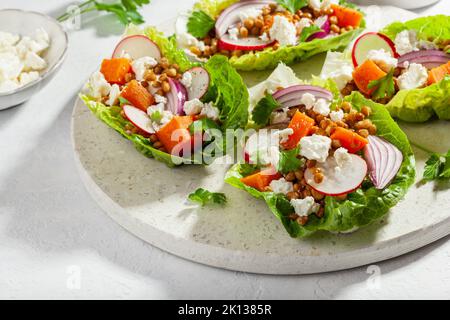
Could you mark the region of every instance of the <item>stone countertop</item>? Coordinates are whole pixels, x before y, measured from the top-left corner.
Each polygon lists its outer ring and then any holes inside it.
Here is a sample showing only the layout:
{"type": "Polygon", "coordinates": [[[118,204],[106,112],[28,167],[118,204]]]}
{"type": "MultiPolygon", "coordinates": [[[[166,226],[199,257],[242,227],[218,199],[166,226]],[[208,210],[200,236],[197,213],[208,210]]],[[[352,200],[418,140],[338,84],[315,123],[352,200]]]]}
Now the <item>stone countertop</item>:
{"type": "MultiPolygon", "coordinates": [[[[114,47],[121,30],[109,16],[94,19],[83,18],[83,29],[70,33],[70,47],[67,59],[61,70],[47,87],[21,107],[0,111],[0,298],[117,299],[240,299],[327,299],[334,298],[345,299],[448,298],[450,294],[450,244],[448,237],[410,254],[371,266],[338,272],[304,276],[265,276],[216,269],[178,258],[151,246],[130,234],[105,215],[86,191],[76,171],[70,137],[71,114],[77,91],[102,58],[114,47]]],[[[158,25],[182,10],[189,8],[193,1],[154,0],[143,11],[148,24],[158,25]]],[[[63,11],[72,1],[60,0],[35,1],[1,0],[0,8],[19,8],[44,12],[56,16],[63,11]]],[[[448,0],[442,0],[433,6],[415,11],[422,14],[449,13],[448,0]]]]}

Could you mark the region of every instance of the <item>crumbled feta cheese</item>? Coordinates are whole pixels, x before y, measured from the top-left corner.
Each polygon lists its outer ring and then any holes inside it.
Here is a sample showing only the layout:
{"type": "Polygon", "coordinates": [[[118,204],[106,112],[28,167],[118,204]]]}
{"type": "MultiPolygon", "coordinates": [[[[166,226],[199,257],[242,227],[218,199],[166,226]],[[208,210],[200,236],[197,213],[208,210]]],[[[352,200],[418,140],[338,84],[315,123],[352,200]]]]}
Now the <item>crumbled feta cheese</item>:
{"type": "Polygon", "coordinates": [[[340,2],[337,0],[309,0],[308,3],[311,8],[317,10],[326,9],[330,7],[332,3],[333,4],[337,4],[340,2]]]}
{"type": "Polygon", "coordinates": [[[352,61],[344,54],[346,53],[328,51],[320,76],[323,79],[333,79],[340,91],[347,85],[347,83],[353,79],[353,75],[352,74],[354,69],[352,61]]]}
{"type": "Polygon", "coordinates": [[[154,58],[147,56],[134,60],[132,63],[132,69],[135,74],[135,76],[137,81],[142,81],[144,80],[144,76],[147,69],[151,68],[157,65],[157,62],[154,58]]]}
{"type": "Polygon", "coordinates": [[[154,95],[155,101],[158,105],[159,103],[166,104],[167,102],[167,98],[163,96],[156,94],[154,95]]]}
{"type": "Polygon", "coordinates": [[[294,133],[294,132],[292,128],[285,128],[287,129],[279,130],[275,131],[274,135],[278,137],[280,143],[285,143],[290,138],[288,137],[294,133]]]}
{"type": "Polygon", "coordinates": [[[204,104],[202,109],[200,113],[200,116],[205,116],[210,119],[216,121],[220,118],[219,117],[220,112],[218,108],[214,106],[212,102],[211,102],[204,104]]]}
{"type": "Polygon", "coordinates": [[[297,31],[295,25],[289,22],[287,18],[283,16],[276,15],[273,20],[273,24],[269,31],[270,38],[277,41],[282,46],[295,45],[297,42],[297,31]]]}
{"type": "Polygon", "coordinates": [[[305,137],[300,140],[300,155],[310,160],[315,160],[319,162],[325,162],[328,156],[331,145],[331,139],[325,136],[317,135],[314,135],[305,137]]]}
{"type": "Polygon", "coordinates": [[[119,85],[115,84],[114,83],[111,87],[111,89],[109,94],[109,98],[107,102],[107,105],[112,106],[116,105],[118,101],[120,94],[121,91],[119,85]]]}
{"type": "Polygon", "coordinates": [[[165,109],[164,104],[160,103],[159,104],[151,106],[147,109],[147,114],[149,115],[151,123],[151,127],[153,128],[155,132],[159,131],[162,127],[168,123],[173,118],[173,114],[169,111],[165,109]],[[155,117],[156,113],[159,116],[155,117]]]}
{"type": "Polygon", "coordinates": [[[291,182],[286,181],[285,178],[282,178],[278,180],[272,180],[270,184],[269,185],[273,192],[276,193],[286,194],[293,191],[293,183],[291,182]]]}
{"type": "Polygon", "coordinates": [[[19,82],[21,86],[24,86],[38,79],[39,79],[39,73],[35,71],[30,71],[32,72],[22,72],[19,77],[19,82]]]}
{"type": "Polygon", "coordinates": [[[177,31],[177,41],[180,46],[180,47],[189,48],[193,46],[197,47],[199,41],[193,36],[187,32],[178,33],[177,31]]]}
{"type": "Polygon", "coordinates": [[[306,27],[312,26],[311,25],[311,20],[307,18],[301,18],[297,23],[297,28],[299,28],[301,30],[306,27]]]}
{"type": "Polygon", "coordinates": [[[181,82],[186,88],[190,88],[192,85],[192,78],[193,78],[191,73],[189,72],[185,72],[182,77],[181,82]]]}
{"type": "Polygon", "coordinates": [[[48,48],[50,44],[50,38],[48,33],[42,28],[37,28],[39,29],[36,29],[33,35],[34,40],[37,42],[39,47],[40,47],[40,51],[42,51],[48,48]]]}
{"type": "Polygon", "coordinates": [[[183,108],[184,111],[186,115],[195,115],[199,114],[202,110],[203,108],[203,104],[198,98],[191,100],[185,102],[183,108]]]}
{"type": "Polygon", "coordinates": [[[381,66],[385,66],[389,68],[389,70],[397,67],[398,61],[396,58],[392,57],[392,55],[388,52],[383,49],[379,49],[381,50],[370,50],[367,55],[367,59],[370,60],[374,61],[376,63],[380,64],[381,66]]]}
{"type": "Polygon", "coordinates": [[[303,94],[300,100],[301,104],[305,105],[306,109],[308,110],[312,109],[316,101],[315,96],[309,93],[304,93],[306,94],[303,94]]]}
{"type": "Polygon", "coordinates": [[[289,118],[287,112],[288,112],[288,108],[285,108],[280,111],[278,111],[272,112],[270,119],[270,123],[272,124],[276,124],[289,122],[289,118]]]}
{"type": "Polygon", "coordinates": [[[341,147],[336,150],[335,149],[334,156],[335,160],[338,166],[341,168],[351,165],[352,161],[352,158],[348,152],[348,150],[344,148],[341,147]]]}
{"type": "Polygon", "coordinates": [[[330,117],[333,122],[337,122],[342,120],[344,116],[344,114],[343,110],[339,110],[337,111],[333,111],[330,113],[330,117]]]}
{"type": "Polygon", "coordinates": [[[24,58],[29,51],[39,54],[41,52],[46,49],[46,46],[41,43],[39,43],[36,41],[27,36],[24,36],[18,43],[16,46],[18,52],[22,59],[23,58],[24,58]]]}
{"type": "Polygon", "coordinates": [[[47,65],[46,61],[43,59],[37,54],[35,52],[29,51],[26,55],[24,61],[24,71],[37,70],[35,71],[46,69],[47,65]]]}
{"type": "Polygon", "coordinates": [[[13,46],[19,41],[20,37],[20,36],[6,32],[4,32],[0,31],[0,52],[1,50],[1,49],[11,47],[13,46]]]}
{"type": "Polygon", "coordinates": [[[2,80],[4,81],[0,81],[0,93],[11,91],[16,89],[20,87],[20,85],[17,81],[11,80],[2,80]]]}
{"type": "Polygon", "coordinates": [[[309,0],[308,3],[311,8],[316,10],[320,10],[321,8],[321,0],[309,0]]]}
{"type": "Polygon", "coordinates": [[[98,71],[94,73],[93,73],[86,84],[84,89],[83,91],[85,92],[93,98],[95,99],[99,99],[109,94],[111,89],[111,85],[107,82],[103,74],[99,71],[98,71]]]}
{"type": "Polygon", "coordinates": [[[420,64],[415,63],[411,63],[408,68],[403,74],[398,77],[398,85],[400,90],[405,90],[417,88],[421,87],[426,84],[428,77],[428,72],[427,68],[420,64]]]}
{"type": "Polygon", "coordinates": [[[249,18],[256,18],[262,14],[262,9],[257,9],[254,7],[248,7],[248,8],[240,10],[239,11],[238,15],[241,22],[245,22],[243,21],[249,18]]]}
{"type": "Polygon", "coordinates": [[[18,56],[12,53],[8,52],[0,53],[0,80],[16,80],[19,76],[23,69],[24,65],[18,56]]]}
{"type": "Polygon", "coordinates": [[[397,34],[397,35],[394,41],[397,53],[401,55],[414,51],[419,51],[418,46],[417,35],[416,31],[412,30],[404,30],[397,34]]]}
{"type": "Polygon", "coordinates": [[[313,111],[324,116],[328,116],[330,112],[330,102],[328,102],[324,99],[321,98],[316,101],[313,108],[313,111]]]}
{"type": "Polygon", "coordinates": [[[232,40],[238,40],[239,31],[236,27],[232,27],[228,29],[229,38],[232,40]]]}
{"type": "Polygon", "coordinates": [[[309,216],[310,214],[315,213],[320,209],[320,205],[319,204],[315,202],[314,198],[310,196],[307,197],[303,199],[292,199],[290,202],[292,206],[294,209],[295,213],[301,217],[309,216]]]}

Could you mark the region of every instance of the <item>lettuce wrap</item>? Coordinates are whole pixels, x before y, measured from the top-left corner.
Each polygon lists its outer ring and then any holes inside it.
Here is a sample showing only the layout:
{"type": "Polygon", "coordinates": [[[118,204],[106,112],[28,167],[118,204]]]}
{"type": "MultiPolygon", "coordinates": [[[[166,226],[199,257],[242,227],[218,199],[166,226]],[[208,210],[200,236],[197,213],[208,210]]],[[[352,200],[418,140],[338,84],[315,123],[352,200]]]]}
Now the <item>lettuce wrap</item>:
{"type": "MultiPolygon", "coordinates": [[[[367,177],[361,187],[347,196],[346,200],[339,200],[334,197],[326,196],[324,216],[320,219],[311,214],[307,224],[303,226],[288,217],[294,210],[288,199],[282,194],[276,194],[272,192],[261,192],[242,183],[240,179],[255,172],[259,169],[254,165],[246,164],[238,164],[232,167],[227,174],[225,180],[228,184],[246,191],[253,196],[259,199],[264,199],[272,212],[281,222],[291,237],[306,237],[317,231],[340,232],[349,232],[371,223],[382,217],[403,198],[409,188],[415,180],[415,159],[407,137],[390,116],[384,106],[367,99],[356,91],[344,99],[352,103],[353,107],[359,110],[364,106],[368,106],[373,110],[370,119],[378,128],[377,136],[382,137],[397,147],[403,155],[403,162],[394,180],[383,190],[376,189],[367,177]]],[[[327,86],[329,90],[335,91],[332,87],[327,86]]]]}
{"type": "MultiPolygon", "coordinates": [[[[222,56],[217,56],[203,64],[191,62],[185,55],[183,51],[177,48],[174,38],[166,38],[162,33],[151,27],[141,30],[134,26],[130,26],[126,33],[127,35],[138,34],[143,34],[147,36],[159,46],[163,56],[167,58],[171,64],[175,63],[179,65],[181,71],[186,71],[195,66],[200,65],[208,71],[210,78],[210,83],[208,91],[202,100],[204,103],[211,102],[220,110],[219,118],[221,122],[221,130],[242,128],[245,127],[248,121],[248,107],[249,101],[247,89],[241,77],[230,64],[226,58],[222,56]]],[[[149,140],[142,135],[129,132],[126,128],[132,123],[121,115],[121,106],[114,106],[110,107],[84,94],[80,94],[80,97],[90,109],[94,115],[125,138],[131,141],[139,152],[148,157],[154,158],[165,163],[170,167],[183,163],[189,163],[191,159],[180,158],[153,148],[149,140]]],[[[192,159],[191,163],[197,163],[192,159]]]]}
{"type": "MultiPolygon", "coordinates": [[[[366,21],[362,20],[361,26],[355,29],[336,36],[329,37],[321,39],[317,38],[311,41],[301,42],[297,45],[293,46],[282,46],[275,50],[269,47],[261,51],[257,51],[244,54],[239,57],[234,56],[229,59],[232,66],[237,69],[243,71],[262,70],[274,68],[281,62],[289,64],[306,60],[315,55],[332,50],[342,50],[364,29],[366,21]]],[[[222,11],[240,0],[201,0],[194,5],[193,9],[205,12],[211,19],[215,20],[222,11]]],[[[340,1],[340,6],[352,6],[344,1],[340,1]]]]}
{"type": "MultiPolygon", "coordinates": [[[[396,95],[386,106],[393,117],[410,122],[424,122],[435,116],[442,120],[450,120],[450,76],[447,76],[444,80],[424,88],[408,90],[401,90],[396,95]]],[[[450,16],[442,15],[422,17],[408,21],[404,23],[398,22],[393,23],[385,27],[381,32],[394,40],[398,33],[405,30],[416,30],[418,40],[432,41],[439,47],[443,48],[450,43],[450,16]]],[[[450,48],[446,51],[450,54],[450,48]]]]}

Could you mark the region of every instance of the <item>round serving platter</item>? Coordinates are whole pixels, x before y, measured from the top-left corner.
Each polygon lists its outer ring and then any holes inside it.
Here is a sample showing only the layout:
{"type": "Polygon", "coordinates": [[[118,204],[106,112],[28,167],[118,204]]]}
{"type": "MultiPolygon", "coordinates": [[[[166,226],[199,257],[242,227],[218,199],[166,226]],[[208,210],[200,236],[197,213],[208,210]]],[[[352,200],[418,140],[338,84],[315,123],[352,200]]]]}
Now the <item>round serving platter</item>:
{"type": "MultiPolygon", "coordinates": [[[[81,177],[89,192],[102,209],[119,224],[140,238],[159,248],[184,258],[220,268],[257,273],[276,274],[305,274],[339,270],[373,263],[401,255],[426,245],[450,233],[450,185],[418,182],[411,188],[405,199],[383,219],[354,233],[337,235],[325,233],[318,233],[306,239],[292,239],[262,201],[256,200],[246,193],[226,185],[223,180],[228,165],[215,164],[208,166],[189,165],[172,169],[155,160],[146,158],[134,150],[133,145],[95,118],[81,101],[77,100],[73,110],[72,125],[72,137],[76,160],[81,177]],[[186,201],[187,195],[199,187],[226,193],[229,203],[224,207],[216,206],[200,208],[186,201]]],[[[435,121],[417,125],[401,124],[406,133],[418,143],[436,151],[442,152],[450,148],[450,139],[444,139],[450,128],[450,122],[435,121]]],[[[377,24],[382,16],[384,24],[400,18],[404,20],[414,17],[412,13],[396,8],[369,7],[369,22],[372,16],[377,24]],[[389,16],[380,14],[391,9],[389,16]]],[[[319,71],[324,58],[322,54],[307,62],[294,66],[300,77],[307,78],[319,71]]],[[[249,85],[264,79],[270,72],[244,73],[244,78],[249,85]]],[[[420,178],[427,155],[417,151],[418,174],[420,178]]]]}

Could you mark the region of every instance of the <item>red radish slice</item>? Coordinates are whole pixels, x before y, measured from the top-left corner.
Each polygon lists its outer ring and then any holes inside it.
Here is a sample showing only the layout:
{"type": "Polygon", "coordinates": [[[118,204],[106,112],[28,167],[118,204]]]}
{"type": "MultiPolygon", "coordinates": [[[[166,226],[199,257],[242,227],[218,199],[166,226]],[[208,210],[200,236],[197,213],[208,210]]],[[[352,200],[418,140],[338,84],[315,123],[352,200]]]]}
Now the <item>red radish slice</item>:
{"type": "Polygon", "coordinates": [[[150,134],[154,133],[153,127],[152,127],[150,118],[149,117],[145,112],[135,107],[128,105],[124,105],[123,108],[125,115],[129,121],[133,123],[136,127],[145,132],[150,134]]]}
{"type": "Polygon", "coordinates": [[[368,136],[369,143],[364,150],[364,157],[368,160],[369,170],[369,176],[376,189],[383,189],[394,179],[398,172],[403,161],[403,155],[399,149],[384,139],[376,136],[368,136]]]}
{"type": "Polygon", "coordinates": [[[255,37],[239,38],[235,40],[230,38],[228,34],[226,34],[219,39],[218,44],[218,48],[221,50],[225,50],[232,51],[236,50],[247,51],[259,51],[264,49],[274,44],[274,41],[269,40],[267,41],[262,40],[259,38],[255,37]]]}
{"type": "Polygon", "coordinates": [[[314,180],[313,168],[305,170],[305,177],[307,184],[319,193],[329,196],[338,196],[350,193],[359,188],[367,175],[367,164],[365,160],[359,156],[354,154],[349,154],[352,159],[352,163],[343,167],[339,167],[333,157],[329,157],[325,163],[318,163],[317,168],[320,168],[324,176],[323,182],[317,184],[314,180]]]}
{"type": "Polygon", "coordinates": [[[207,93],[209,86],[210,82],[210,78],[209,74],[205,68],[199,67],[195,67],[187,71],[192,75],[192,81],[190,87],[186,88],[188,100],[200,99],[207,93]]]}
{"type": "Polygon", "coordinates": [[[317,19],[316,22],[318,21],[318,22],[322,24],[319,27],[323,30],[315,33],[308,37],[307,41],[311,41],[315,39],[322,39],[326,37],[330,34],[331,26],[331,24],[328,16],[324,16],[317,19]],[[319,19],[323,19],[323,22],[319,20],[319,19]]]}
{"type": "Polygon", "coordinates": [[[240,1],[230,6],[223,11],[218,18],[215,25],[216,37],[220,38],[227,33],[228,28],[232,25],[240,21],[239,15],[242,10],[246,10],[250,8],[254,8],[256,10],[260,10],[264,7],[270,4],[276,3],[275,1],[261,0],[248,0],[244,1],[240,1]]]}
{"type": "Polygon", "coordinates": [[[438,50],[419,50],[421,51],[416,51],[408,53],[399,57],[398,62],[399,66],[402,66],[405,62],[422,64],[429,69],[439,66],[446,63],[450,60],[450,55],[445,52],[438,50]]]}
{"type": "Polygon", "coordinates": [[[151,40],[147,36],[141,35],[134,35],[123,38],[116,47],[113,53],[112,58],[119,58],[125,53],[129,54],[133,60],[148,56],[153,58],[158,61],[161,59],[161,52],[158,46],[151,40]]]}
{"type": "Polygon", "coordinates": [[[171,89],[167,97],[167,109],[174,114],[179,115],[185,115],[183,107],[187,99],[187,92],[185,87],[178,81],[171,78],[167,78],[171,89]]]}
{"type": "Polygon", "coordinates": [[[392,40],[385,35],[380,33],[373,32],[369,32],[360,36],[356,41],[353,47],[352,52],[352,59],[354,67],[356,67],[361,64],[366,60],[369,51],[374,50],[384,49],[386,52],[391,53],[392,56],[397,58],[399,56],[395,49],[395,45],[392,40]]]}

